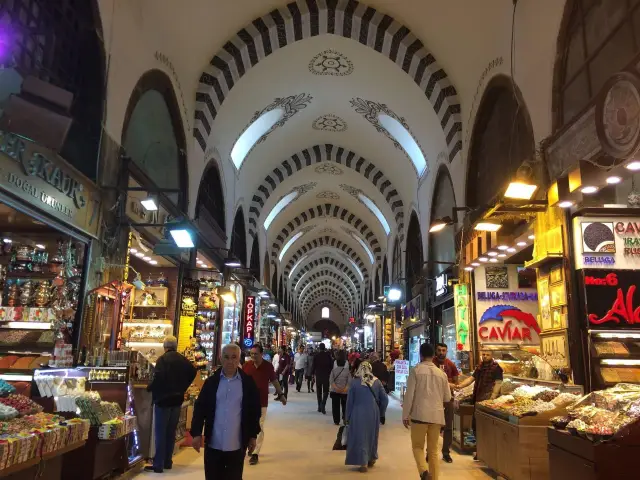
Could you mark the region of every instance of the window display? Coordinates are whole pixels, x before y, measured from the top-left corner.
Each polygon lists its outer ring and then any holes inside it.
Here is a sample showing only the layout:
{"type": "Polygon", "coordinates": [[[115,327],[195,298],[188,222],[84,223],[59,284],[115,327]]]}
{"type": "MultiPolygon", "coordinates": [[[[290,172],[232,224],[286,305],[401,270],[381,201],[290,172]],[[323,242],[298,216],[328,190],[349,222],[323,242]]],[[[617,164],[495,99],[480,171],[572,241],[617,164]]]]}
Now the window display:
{"type": "Polygon", "coordinates": [[[195,346],[194,357],[196,361],[196,366],[200,367],[204,364],[205,366],[216,358],[217,334],[219,327],[218,323],[219,307],[219,298],[214,291],[221,283],[212,279],[200,279],[200,293],[198,301],[198,309],[196,317],[195,332],[196,345],[195,346]],[[205,354],[203,359],[198,352],[205,354]]]}
{"type": "Polygon", "coordinates": [[[223,300],[224,309],[222,326],[220,352],[226,344],[233,343],[239,340],[239,335],[240,313],[242,308],[243,288],[238,284],[233,283],[229,286],[234,293],[236,300],[234,304],[223,300]]]}

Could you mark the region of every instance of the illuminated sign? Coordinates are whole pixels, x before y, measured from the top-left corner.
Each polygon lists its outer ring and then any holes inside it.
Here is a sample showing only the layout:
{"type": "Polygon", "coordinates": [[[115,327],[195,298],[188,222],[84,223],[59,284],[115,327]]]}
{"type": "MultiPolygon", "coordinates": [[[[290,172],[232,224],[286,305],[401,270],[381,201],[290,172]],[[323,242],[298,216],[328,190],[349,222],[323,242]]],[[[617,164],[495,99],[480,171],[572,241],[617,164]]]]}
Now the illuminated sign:
{"type": "Polygon", "coordinates": [[[615,257],[611,256],[586,256],[582,258],[585,265],[615,265],[615,257]]]}
{"type": "Polygon", "coordinates": [[[496,305],[489,308],[483,313],[479,323],[479,328],[478,332],[480,339],[484,342],[519,342],[539,343],[539,339],[540,329],[535,317],[531,314],[523,311],[516,307],[511,305],[496,305]],[[532,333],[536,334],[535,339],[532,333]]]}
{"type": "Polygon", "coordinates": [[[255,296],[246,296],[245,313],[245,319],[243,331],[244,343],[245,347],[251,347],[253,344],[255,331],[254,327],[255,321],[255,296]]]}
{"type": "Polygon", "coordinates": [[[492,300],[509,301],[538,301],[538,294],[535,292],[513,292],[491,291],[481,291],[477,292],[477,296],[478,300],[483,300],[488,301],[492,300]]]}
{"type": "Polygon", "coordinates": [[[469,286],[466,284],[459,284],[454,286],[455,327],[456,327],[457,350],[463,351],[470,350],[469,334],[470,330],[469,315],[469,286]]]}
{"type": "Polygon", "coordinates": [[[436,287],[435,296],[438,297],[442,296],[446,294],[448,290],[447,283],[447,276],[446,274],[442,274],[437,276],[436,277],[436,287]]]}
{"type": "Polygon", "coordinates": [[[618,270],[614,272],[602,272],[595,270],[585,270],[583,279],[587,320],[590,327],[595,328],[640,328],[640,301],[634,297],[640,280],[640,273],[636,270],[618,270]]]}

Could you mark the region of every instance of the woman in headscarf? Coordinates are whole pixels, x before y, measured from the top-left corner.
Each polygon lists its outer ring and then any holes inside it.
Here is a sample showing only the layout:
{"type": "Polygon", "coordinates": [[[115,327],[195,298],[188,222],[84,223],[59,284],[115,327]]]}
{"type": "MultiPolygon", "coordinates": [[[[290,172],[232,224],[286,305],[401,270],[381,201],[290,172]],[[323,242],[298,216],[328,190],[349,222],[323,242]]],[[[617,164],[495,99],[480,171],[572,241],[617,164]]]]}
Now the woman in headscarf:
{"type": "Polygon", "coordinates": [[[388,397],[381,383],[372,373],[370,362],[364,361],[359,365],[354,378],[349,387],[347,399],[346,414],[346,420],[348,424],[348,433],[346,457],[345,465],[355,465],[360,467],[360,472],[367,472],[369,468],[373,467],[378,457],[378,441],[380,422],[380,417],[384,416],[388,403],[388,397]]]}

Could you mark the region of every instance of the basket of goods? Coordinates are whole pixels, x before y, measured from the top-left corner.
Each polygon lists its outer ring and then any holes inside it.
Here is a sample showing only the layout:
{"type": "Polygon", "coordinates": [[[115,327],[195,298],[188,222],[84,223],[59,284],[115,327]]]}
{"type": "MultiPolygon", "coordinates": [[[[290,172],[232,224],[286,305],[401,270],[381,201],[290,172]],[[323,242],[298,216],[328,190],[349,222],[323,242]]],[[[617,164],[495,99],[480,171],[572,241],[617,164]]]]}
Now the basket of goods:
{"type": "Polygon", "coordinates": [[[5,381],[0,379],[0,396],[6,396],[10,394],[15,392],[15,387],[11,384],[5,381]]]}
{"type": "Polygon", "coordinates": [[[19,394],[11,394],[6,397],[0,398],[0,403],[13,408],[17,410],[20,415],[27,415],[37,413],[43,410],[42,406],[34,402],[26,396],[19,394]]]}

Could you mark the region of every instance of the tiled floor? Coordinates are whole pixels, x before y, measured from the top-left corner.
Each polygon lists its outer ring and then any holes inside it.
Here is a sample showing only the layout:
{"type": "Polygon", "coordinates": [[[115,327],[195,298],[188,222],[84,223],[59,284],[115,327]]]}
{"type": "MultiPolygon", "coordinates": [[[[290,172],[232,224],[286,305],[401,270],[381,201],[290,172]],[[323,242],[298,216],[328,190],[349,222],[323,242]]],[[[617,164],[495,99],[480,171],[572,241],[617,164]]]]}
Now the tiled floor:
{"type": "MultiPolygon", "coordinates": [[[[399,480],[415,480],[419,479],[411,451],[409,432],[402,426],[400,403],[392,398],[390,402],[386,425],[381,427],[378,464],[366,474],[362,474],[344,465],[345,452],[331,450],[338,429],[333,424],[330,410],[326,416],[316,412],[315,394],[297,393],[294,388],[289,394],[289,403],[285,407],[275,402],[270,403],[265,430],[266,434],[265,442],[258,466],[245,466],[244,480],[276,480],[303,479],[307,480],[326,479],[329,474],[341,478],[356,478],[399,480]]],[[[140,473],[135,479],[153,478],[191,480],[204,479],[202,456],[191,449],[185,449],[175,457],[173,470],[162,474],[140,473]]],[[[454,463],[441,465],[441,479],[453,480],[492,479],[470,456],[453,453],[454,463]]]]}

